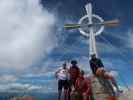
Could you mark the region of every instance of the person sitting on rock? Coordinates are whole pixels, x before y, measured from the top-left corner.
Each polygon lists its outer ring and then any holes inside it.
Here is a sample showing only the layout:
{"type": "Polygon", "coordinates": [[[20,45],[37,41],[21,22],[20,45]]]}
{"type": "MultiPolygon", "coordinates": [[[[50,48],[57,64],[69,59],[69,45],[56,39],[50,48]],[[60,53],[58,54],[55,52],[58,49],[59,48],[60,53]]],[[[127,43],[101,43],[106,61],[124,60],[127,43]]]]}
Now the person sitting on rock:
{"type": "Polygon", "coordinates": [[[117,91],[120,91],[116,82],[113,76],[108,72],[104,69],[104,66],[102,62],[99,58],[96,57],[96,54],[92,54],[91,57],[90,62],[90,66],[92,71],[95,76],[104,78],[105,79],[111,80],[112,84],[116,87],[117,91]]]}

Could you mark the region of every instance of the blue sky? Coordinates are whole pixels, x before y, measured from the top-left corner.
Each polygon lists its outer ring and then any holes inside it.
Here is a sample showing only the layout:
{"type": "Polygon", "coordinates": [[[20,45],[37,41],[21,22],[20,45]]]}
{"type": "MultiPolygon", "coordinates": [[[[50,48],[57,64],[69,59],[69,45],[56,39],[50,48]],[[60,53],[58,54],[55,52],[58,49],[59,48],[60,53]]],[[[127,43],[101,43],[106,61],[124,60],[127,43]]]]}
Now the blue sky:
{"type": "MultiPolygon", "coordinates": [[[[0,32],[0,48],[1,46],[0,55],[0,90],[3,91],[16,91],[26,89],[24,90],[30,91],[37,90],[35,91],[47,92],[56,91],[57,87],[57,82],[54,78],[54,73],[61,64],[65,61],[67,61],[69,66],[69,61],[76,58],[79,62],[79,66],[86,71],[86,74],[90,73],[89,65],[88,60],[89,60],[88,55],[89,55],[88,40],[80,35],[79,30],[67,31],[69,30],[64,30],[63,25],[66,23],[77,23],[81,17],[86,14],[84,7],[88,0],[1,0],[0,7],[0,32]]],[[[93,10],[94,13],[100,15],[105,20],[116,19],[116,18],[120,20],[120,26],[113,28],[105,28],[104,32],[99,36],[96,37],[97,43],[97,48],[99,56],[102,60],[108,70],[112,69],[122,77],[117,76],[119,84],[123,86],[123,78],[128,85],[132,86],[133,82],[132,77],[133,67],[133,52],[132,54],[133,46],[133,25],[132,20],[133,16],[132,11],[133,7],[132,6],[133,1],[129,0],[124,1],[118,0],[92,0],[93,10]]]]}

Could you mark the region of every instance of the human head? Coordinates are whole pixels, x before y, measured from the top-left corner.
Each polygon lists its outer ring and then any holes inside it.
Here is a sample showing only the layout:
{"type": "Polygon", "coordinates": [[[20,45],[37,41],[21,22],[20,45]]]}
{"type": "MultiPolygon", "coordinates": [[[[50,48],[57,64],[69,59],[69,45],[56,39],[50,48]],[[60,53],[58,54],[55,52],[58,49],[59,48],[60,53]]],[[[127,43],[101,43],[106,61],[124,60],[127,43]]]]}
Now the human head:
{"type": "Polygon", "coordinates": [[[80,76],[84,76],[85,72],[84,74],[84,70],[81,70],[80,72],[80,76]]]}
{"type": "Polygon", "coordinates": [[[77,61],[76,60],[72,60],[71,63],[72,65],[76,65],[77,63],[77,61]]]}
{"type": "Polygon", "coordinates": [[[96,54],[92,54],[91,57],[91,59],[96,59],[96,54]]]}

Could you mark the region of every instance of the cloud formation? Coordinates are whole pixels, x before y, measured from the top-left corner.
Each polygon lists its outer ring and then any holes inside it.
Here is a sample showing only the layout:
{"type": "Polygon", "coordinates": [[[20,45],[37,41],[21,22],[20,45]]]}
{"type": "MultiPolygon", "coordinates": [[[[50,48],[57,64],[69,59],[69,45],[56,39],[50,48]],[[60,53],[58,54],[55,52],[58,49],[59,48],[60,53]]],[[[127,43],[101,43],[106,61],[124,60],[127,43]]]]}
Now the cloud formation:
{"type": "Polygon", "coordinates": [[[43,57],[44,57],[55,47],[56,43],[56,39],[52,34],[53,27],[55,23],[56,20],[53,14],[49,13],[47,10],[43,9],[41,5],[39,0],[1,0],[0,3],[0,50],[0,67],[3,68],[8,68],[21,69],[26,68],[35,64],[43,57]]]}
{"type": "Polygon", "coordinates": [[[11,83],[16,81],[17,79],[17,77],[13,75],[1,75],[0,78],[0,83],[4,84],[3,83],[5,84],[6,83],[11,83]]]}
{"type": "Polygon", "coordinates": [[[7,85],[3,84],[0,84],[0,88],[1,90],[0,91],[4,91],[7,92],[5,91],[12,92],[16,92],[14,91],[18,92],[22,92],[26,91],[30,92],[34,91],[38,92],[36,91],[40,91],[44,90],[45,87],[36,85],[28,84],[16,83],[12,83],[10,84],[5,84],[7,85]]]}
{"type": "Polygon", "coordinates": [[[128,37],[127,42],[128,40],[127,45],[128,47],[132,49],[133,49],[133,30],[131,29],[129,29],[127,33],[128,37]]]}

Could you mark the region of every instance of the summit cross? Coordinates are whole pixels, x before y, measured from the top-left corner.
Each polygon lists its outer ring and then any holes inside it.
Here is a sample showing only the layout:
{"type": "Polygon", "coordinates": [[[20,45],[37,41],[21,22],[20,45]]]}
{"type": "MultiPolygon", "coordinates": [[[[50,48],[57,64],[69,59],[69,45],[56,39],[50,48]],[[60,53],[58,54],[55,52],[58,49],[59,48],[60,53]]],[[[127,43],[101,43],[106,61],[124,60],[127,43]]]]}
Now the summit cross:
{"type": "Polygon", "coordinates": [[[98,55],[96,45],[96,36],[100,35],[104,30],[105,26],[109,27],[116,26],[119,24],[119,20],[115,19],[116,20],[104,21],[103,18],[98,15],[94,14],[93,15],[93,10],[92,5],[93,4],[89,3],[85,5],[86,13],[87,14],[82,17],[81,18],[78,23],[79,24],[66,24],[65,23],[64,28],[69,30],[72,29],[79,29],[80,33],[84,36],[88,38],[89,42],[89,55],[96,54],[97,57],[98,55]],[[94,30],[95,27],[100,27],[96,30],[94,30]],[[85,31],[84,28],[87,28],[88,30],[89,31],[85,31]],[[99,22],[94,22],[94,19],[98,21],[99,22]],[[86,21],[87,19],[87,23],[84,23],[84,21],[86,21]]]}

